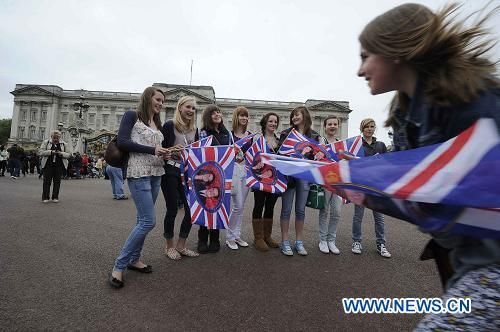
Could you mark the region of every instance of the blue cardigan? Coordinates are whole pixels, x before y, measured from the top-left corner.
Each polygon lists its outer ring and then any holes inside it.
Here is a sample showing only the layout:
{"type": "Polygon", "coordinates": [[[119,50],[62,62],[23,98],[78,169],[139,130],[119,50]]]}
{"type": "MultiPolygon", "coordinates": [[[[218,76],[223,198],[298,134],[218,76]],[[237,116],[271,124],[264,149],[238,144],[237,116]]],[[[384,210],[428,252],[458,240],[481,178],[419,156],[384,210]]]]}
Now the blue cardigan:
{"type": "Polygon", "coordinates": [[[127,111],[123,116],[120,125],[117,137],[117,143],[119,148],[123,150],[128,152],[132,152],[150,154],[154,155],[156,147],[147,146],[133,142],[131,139],[131,133],[134,126],[137,120],[137,111],[127,111]]]}

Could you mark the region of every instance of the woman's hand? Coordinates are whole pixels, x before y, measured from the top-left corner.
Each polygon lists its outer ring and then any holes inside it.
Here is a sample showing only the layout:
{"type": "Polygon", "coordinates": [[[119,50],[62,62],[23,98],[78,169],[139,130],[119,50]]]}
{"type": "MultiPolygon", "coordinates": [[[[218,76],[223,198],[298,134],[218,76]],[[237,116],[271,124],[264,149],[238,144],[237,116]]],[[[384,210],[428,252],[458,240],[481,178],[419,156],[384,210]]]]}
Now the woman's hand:
{"type": "Polygon", "coordinates": [[[156,156],[160,156],[164,155],[163,156],[168,152],[170,152],[167,149],[160,146],[156,146],[155,149],[155,154],[156,156]]]}

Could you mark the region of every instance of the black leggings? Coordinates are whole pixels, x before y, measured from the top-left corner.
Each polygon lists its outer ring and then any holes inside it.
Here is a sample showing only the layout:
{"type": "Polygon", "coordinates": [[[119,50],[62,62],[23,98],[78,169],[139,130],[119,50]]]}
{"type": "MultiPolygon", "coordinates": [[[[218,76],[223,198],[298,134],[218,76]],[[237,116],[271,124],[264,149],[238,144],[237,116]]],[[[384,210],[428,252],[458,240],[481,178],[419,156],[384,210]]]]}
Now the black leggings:
{"type": "Polygon", "coordinates": [[[164,220],[164,237],[171,240],[174,236],[174,230],[175,220],[178,210],[178,199],[182,201],[184,208],[184,217],[181,224],[179,235],[180,238],[187,238],[192,227],[190,211],[186,197],[183,184],[182,183],[179,169],[168,164],[165,168],[166,173],[162,176],[161,187],[166,204],[166,214],[164,220]]]}
{"type": "Polygon", "coordinates": [[[253,219],[261,219],[264,210],[264,214],[263,218],[268,219],[272,219],[273,215],[274,207],[279,196],[275,194],[262,191],[254,191],[254,206],[252,216],[253,219]]]}

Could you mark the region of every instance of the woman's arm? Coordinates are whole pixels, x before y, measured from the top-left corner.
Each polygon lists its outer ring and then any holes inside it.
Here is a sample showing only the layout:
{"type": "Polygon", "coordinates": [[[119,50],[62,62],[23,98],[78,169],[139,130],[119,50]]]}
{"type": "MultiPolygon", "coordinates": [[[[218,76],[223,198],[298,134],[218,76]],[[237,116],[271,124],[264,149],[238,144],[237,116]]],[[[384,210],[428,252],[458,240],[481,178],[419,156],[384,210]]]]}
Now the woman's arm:
{"type": "Polygon", "coordinates": [[[117,140],[118,147],[123,150],[130,152],[145,153],[155,155],[155,147],[147,146],[133,142],[131,139],[131,133],[134,126],[137,120],[137,113],[134,111],[128,111],[123,115],[118,133],[117,140]]]}

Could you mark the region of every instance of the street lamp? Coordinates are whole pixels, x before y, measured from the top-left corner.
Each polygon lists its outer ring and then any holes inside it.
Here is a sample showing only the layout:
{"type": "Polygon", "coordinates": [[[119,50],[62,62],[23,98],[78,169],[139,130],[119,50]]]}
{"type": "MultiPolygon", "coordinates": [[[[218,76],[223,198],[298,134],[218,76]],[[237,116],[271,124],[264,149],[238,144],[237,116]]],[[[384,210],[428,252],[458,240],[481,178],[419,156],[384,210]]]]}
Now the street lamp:
{"type": "Polygon", "coordinates": [[[86,103],[83,95],[80,96],[80,101],[73,104],[74,109],[79,119],[83,119],[83,113],[86,113],[88,109],[91,106],[87,103],[86,103]]]}

